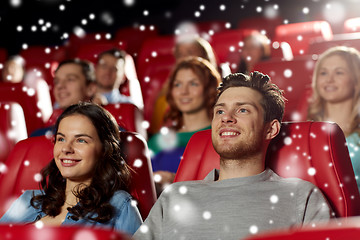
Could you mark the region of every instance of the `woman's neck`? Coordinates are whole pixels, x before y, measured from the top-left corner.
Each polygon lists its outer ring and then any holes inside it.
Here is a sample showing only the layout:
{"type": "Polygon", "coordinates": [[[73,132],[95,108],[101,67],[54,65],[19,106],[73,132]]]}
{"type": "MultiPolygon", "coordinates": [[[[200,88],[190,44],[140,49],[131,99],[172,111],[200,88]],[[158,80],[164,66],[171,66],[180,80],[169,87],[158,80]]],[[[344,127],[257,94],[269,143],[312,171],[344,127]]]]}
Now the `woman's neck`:
{"type": "Polygon", "coordinates": [[[206,109],[204,109],[194,113],[189,113],[191,114],[184,113],[183,116],[183,126],[180,130],[179,128],[179,132],[189,132],[196,131],[200,129],[202,129],[210,125],[211,123],[211,119],[209,119],[206,109]]]}
{"type": "Polygon", "coordinates": [[[351,124],[350,119],[351,114],[353,106],[352,101],[350,98],[349,100],[341,102],[342,103],[327,103],[325,106],[324,120],[327,121],[331,121],[337,123],[340,127],[345,133],[349,133],[351,124]]]}
{"type": "Polygon", "coordinates": [[[71,207],[76,205],[78,201],[77,197],[73,194],[85,187],[89,185],[88,183],[83,183],[73,182],[69,180],[68,179],[66,183],[65,196],[65,204],[70,206],[71,207]]]}

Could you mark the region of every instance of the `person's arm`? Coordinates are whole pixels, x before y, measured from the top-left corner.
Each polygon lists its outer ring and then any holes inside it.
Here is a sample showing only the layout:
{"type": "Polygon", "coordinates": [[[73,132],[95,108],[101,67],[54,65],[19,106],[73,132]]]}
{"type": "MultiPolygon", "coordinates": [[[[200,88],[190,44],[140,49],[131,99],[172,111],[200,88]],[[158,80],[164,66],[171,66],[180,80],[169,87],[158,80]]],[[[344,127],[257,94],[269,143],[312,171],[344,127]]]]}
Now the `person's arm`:
{"type": "Polygon", "coordinates": [[[36,217],[37,213],[37,210],[33,208],[30,204],[30,201],[33,195],[33,191],[25,191],[22,195],[13,202],[10,207],[6,212],[0,219],[0,223],[24,223],[33,221],[36,217]]]}
{"type": "Polygon", "coordinates": [[[309,191],[308,189],[307,194],[303,194],[303,198],[301,195],[301,191],[299,194],[300,200],[304,205],[302,208],[302,206],[298,206],[301,210],[304,214],[298,214],[303,216],[302,221],[303,225],[307,225],[316,223],[329,221],[332,215],[332,210],[320,189],[310,183],[308,183],[310,186],[309,191]]]}
{"type": "Polygon", "coordinates": [[[163,235],[162,233],[163,221],[163,213],[162,198],[160,195],[160,197],[156,202],[152,208],[148,216],[145,221],[134,234],[132,239],[135,240],[161,240],[163,235]]]}
{"type": "Polygon", "coordinates": [[[116,197],[112,199],[112,205],[115,206],[116,210],[116,216],[115,224],[114,228],[119,231],[125,232],[131,235],[133,235],[142,223],[142,219],[138,209],[136,205],[136,203],[127,193],[125,197],[123,193],[118,193],[119,196],[116,196],[116,197]]]}

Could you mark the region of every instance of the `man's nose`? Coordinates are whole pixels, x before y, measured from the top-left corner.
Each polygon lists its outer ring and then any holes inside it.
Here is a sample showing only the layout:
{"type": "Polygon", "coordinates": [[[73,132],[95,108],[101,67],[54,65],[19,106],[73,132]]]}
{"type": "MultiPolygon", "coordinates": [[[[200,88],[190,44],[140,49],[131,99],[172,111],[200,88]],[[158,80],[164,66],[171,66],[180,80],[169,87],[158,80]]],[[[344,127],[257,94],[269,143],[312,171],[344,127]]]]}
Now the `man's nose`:
{"type": "Polygon", "coordinates": [[[232,112],[227,112],[229,113],[224,113],[221,118],[222,122],[225,123],[235,123],[236,121],[232,112]]]}

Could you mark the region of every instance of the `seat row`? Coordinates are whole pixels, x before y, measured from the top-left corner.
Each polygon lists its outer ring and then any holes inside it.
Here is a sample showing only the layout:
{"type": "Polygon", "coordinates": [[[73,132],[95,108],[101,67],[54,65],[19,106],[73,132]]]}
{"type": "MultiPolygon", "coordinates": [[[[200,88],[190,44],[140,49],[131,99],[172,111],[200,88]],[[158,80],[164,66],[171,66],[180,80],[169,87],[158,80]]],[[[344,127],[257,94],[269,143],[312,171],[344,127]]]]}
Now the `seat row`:
{"type": "MultiPolygon", "coordinates": [[[[322,191],[329,202],[334,212],[334,217],[345,219],[351,217],[360,215],[360,197],[345,140],[344,134],[336,124],[327,122],[288,122],[283,124],[280,134],[270,144],[266,159],[267,165],[282,177],[297,177],[312,182],[322,191]]],[[[25,190],[38,188],[39,172],[53,157],[52,153],[53,145],[51,139],[43,136],[26,139],[17,143],[4,165],[0,174],[0,189],[1,193],[0,200],[0,215],[2,215],[12,201],[25,190]]],[[[152,174],[151,164],[146,143],[141,135],[135,133],[121,132],[122,148],[126,156],[125,160],[133,169],[130,193],[136,201],[143,219],[145,219],[156,200],[156,196],[152,174]]],[[[183,158],[175,177],[175,182],[202,179],[210,170],[219,166],[219,155],[214,151],[211,141],[211,129],[195,133],[190,140],[184,153],[183,158]]],[[[304,231],[317,232],[326,230],[337,229],[343,231],[339,225],[331,225],[318,229],[313,227],[304,231]]],[[[355,228],[349,220],[350,225],[344,224],[344,228],[355,228]]],[[[283,235],[288,236],[289,231],[279,231],[283,235]]],[[[269,239],[274,239],[272,234],[270,232],[269,239]]],[[[248,239],[262,239],[257,237],[248,239]]]]}

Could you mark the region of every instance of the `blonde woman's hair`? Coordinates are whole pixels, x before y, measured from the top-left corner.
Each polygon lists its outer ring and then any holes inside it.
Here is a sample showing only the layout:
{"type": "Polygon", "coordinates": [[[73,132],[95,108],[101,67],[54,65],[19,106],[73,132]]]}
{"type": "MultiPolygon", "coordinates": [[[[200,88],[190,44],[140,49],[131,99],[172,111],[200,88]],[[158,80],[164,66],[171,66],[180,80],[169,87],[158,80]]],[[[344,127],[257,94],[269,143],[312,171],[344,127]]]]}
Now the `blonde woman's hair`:
{"type": "Polygon", "coordinates": [[[317,79],[322,65],[325,59],[332,56],[339,56],[344,59],[349,69],[349,73],[351,78],[354,82],[354,88],[353,103],[351,115],[349,118],[349,122],[350,124],[348,129],[343,129],[345,136],[347,136],[354,132],[360,133],[360,126],[359,128],[360,120],[360,56],[360,52],[354,48],[350,47],[342,46],[338,46],[329,49],[322,53],[319,58],[317,62],[313,73],[312,84],[313,95],[310,101],[308,112],[308,120],[321,121],[325,120],[324,112],[325,106],[325,102],[323,98],[319,95],[317,88],[317,79]]]}

